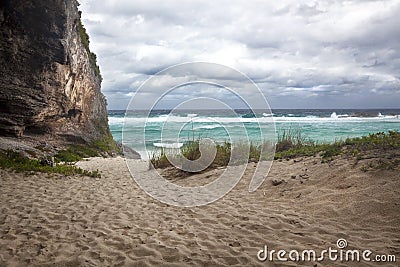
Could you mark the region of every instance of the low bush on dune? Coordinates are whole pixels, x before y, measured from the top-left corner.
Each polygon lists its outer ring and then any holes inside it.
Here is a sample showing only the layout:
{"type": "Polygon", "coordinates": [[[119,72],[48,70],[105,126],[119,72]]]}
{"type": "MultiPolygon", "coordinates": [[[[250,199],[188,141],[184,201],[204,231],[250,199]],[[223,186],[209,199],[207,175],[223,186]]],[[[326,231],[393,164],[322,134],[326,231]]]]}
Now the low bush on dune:
{"type": "Polygon", "coordinates": [[[319,154],[323,159],[325,161],[329,161],[340,154],[356,158],[356,164],[359,160],[366,159],[375,159],[377,162],[370,162],[365,166],[360,167],[363,171],[374,170],[380,170],[385,169],[392,170],[400,166],[400,136],[400,132],[396,131],[390,131],[386,133],[381,132],[370,134],[366,136],[352,138],[348,138],[343,141],[339,140],[331,144],[319,144],[309,141],[304,141],[300,142],[296,140],[306,140],[298,137],[294,138],[287,135],[285,138],[278,141],[275,159],[286,159],[304,156],[315,156],[319,154]],[[283,149],[279,148],[286,147],[283,149]]]}
{"type": "Polygon", "coordinates": [[[354,138],[350,138],[346,139],[343,143],[345,145],[361,151],[365,150],[380,149],[400,149],[400,132],[394,131],[389,131],[388,133],[380,132],[361,137],[354,138]]]}

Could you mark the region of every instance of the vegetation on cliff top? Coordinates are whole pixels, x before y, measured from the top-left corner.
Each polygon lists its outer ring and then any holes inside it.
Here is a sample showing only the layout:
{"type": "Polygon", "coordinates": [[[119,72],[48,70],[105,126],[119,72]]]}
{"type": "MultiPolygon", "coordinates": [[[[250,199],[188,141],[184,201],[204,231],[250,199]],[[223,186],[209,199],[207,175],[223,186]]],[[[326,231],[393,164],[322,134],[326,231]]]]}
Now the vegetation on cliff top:
{"type": "MultiPolygon", "coordinates": [[[[62,151],[58,154],[63,154],[65,158],[73,158],[80,159],[84,157],[90,157],[107,154],[120,152],[120,150],[113,139],[108,127],[108,123],[107,118],[101,118],[97,120],[93,120],[94,125],[102,138],[87,145],[74,145],[70,147],[65,151],[62,151]]],[[[102,80],[102,78],[99,66],[97,63],[97,58],[96,54],[90,51],[90,41],[89,36],[82,22],[82,12],[78,10],[79,18],[77,24],[77,30],[80,37],[82,43],[87,53],[91,67],[93,70],[96,76],[102,80]]],[[[108,104],[104,95],[100,94],[100,96],[106,105],[108,104]]]]}
{"type": "Polygon", "coordinates": [[[87,52],[91,66],[97,76],[102,80],[102,75],[101,77],[100,69],[97,63],[97,58],[96,54],[90,51],[89,43],[90,44],[89,36],[81,20],[81,11],[79,11],[79,19],[77,23],[77,28],[81,41],[87,52]]]}

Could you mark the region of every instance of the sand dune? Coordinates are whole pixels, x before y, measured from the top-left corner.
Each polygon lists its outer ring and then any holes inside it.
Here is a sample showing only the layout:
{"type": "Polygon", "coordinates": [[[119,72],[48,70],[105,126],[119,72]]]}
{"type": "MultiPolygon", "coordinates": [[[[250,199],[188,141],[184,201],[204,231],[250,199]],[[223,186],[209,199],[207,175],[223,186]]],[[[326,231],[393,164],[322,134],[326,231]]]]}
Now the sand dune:
{"type": "MultiPolygon", "coordinates": [[[[376,266],[375,262],[334,262],[326,260],[322,262],[259,262],[256,253],[266,245],[271,249],[299,250],[312,249],[320,251],[329,247],[336,248],[336,241],[340,238],[347,239],[348,249],[368,249],[377,254],[395,254],[400,261],[400,178],[397,171],[361,172],[359,166],[340,158],[330,163],[321,163],[319,158],[307,158],[302,160],[275,162],[266,181],[255,193],[248,193],[248,185],[254,164],[250,164],[245,176],[235,188],[223,198],[207,206],[188,208],[173,207],[156,201],[140,189],[132,179],[122,158],[95,158],[77,163],[83,168],[100,170],[103,178],[49,176],[42,174],[26,175],[0,170],[0,234],[0,266],[225,266],[229,265],[242,266],[376,266]],[[272,185],[272,180],[283,181],[277,186],[272,185]]],[[[220,169],[182,179],[174,179],[175,183],[186,186],[208,182],[224,170],[220,169]]],[[[396,263],[380,263],[379,266],[400,266],[396,263]]]]}

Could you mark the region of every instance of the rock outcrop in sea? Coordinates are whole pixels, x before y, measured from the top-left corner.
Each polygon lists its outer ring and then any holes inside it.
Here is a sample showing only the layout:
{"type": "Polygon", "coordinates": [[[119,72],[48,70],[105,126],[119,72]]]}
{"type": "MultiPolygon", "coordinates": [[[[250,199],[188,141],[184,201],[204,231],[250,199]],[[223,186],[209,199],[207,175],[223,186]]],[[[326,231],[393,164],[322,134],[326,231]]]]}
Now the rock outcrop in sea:
{"type": "Polygon", "coordinates": [[[0,135],[18,137],[23,139],[46,140],[60,144],[77,143],[89,143],[99,140],[112,140],[108,125],[106,105],[106,100],[100,89],[102,78],[96,62],[96,56],[89,49],[89,40],[81,21],[77,0],[2,0],[0,6],[0,135]]]}

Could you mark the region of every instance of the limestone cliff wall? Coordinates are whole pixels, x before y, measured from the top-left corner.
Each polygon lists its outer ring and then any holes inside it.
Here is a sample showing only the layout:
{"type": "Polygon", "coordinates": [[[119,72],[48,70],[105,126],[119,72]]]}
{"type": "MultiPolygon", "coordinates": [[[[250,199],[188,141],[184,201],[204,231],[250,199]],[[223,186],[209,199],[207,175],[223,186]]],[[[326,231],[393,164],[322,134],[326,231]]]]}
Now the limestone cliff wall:
{"type": "Polygon", "coordinates": [[[89,142],[110,136],[107,120],[106,100],[101,91],[101,77],[98,68],[93,60],[93,55],[88,49],[87,41],[83,35],[77,0],[2,0],[0,6],[0,135],[33,136],[48,136],[69,142],[89,142]]]}

